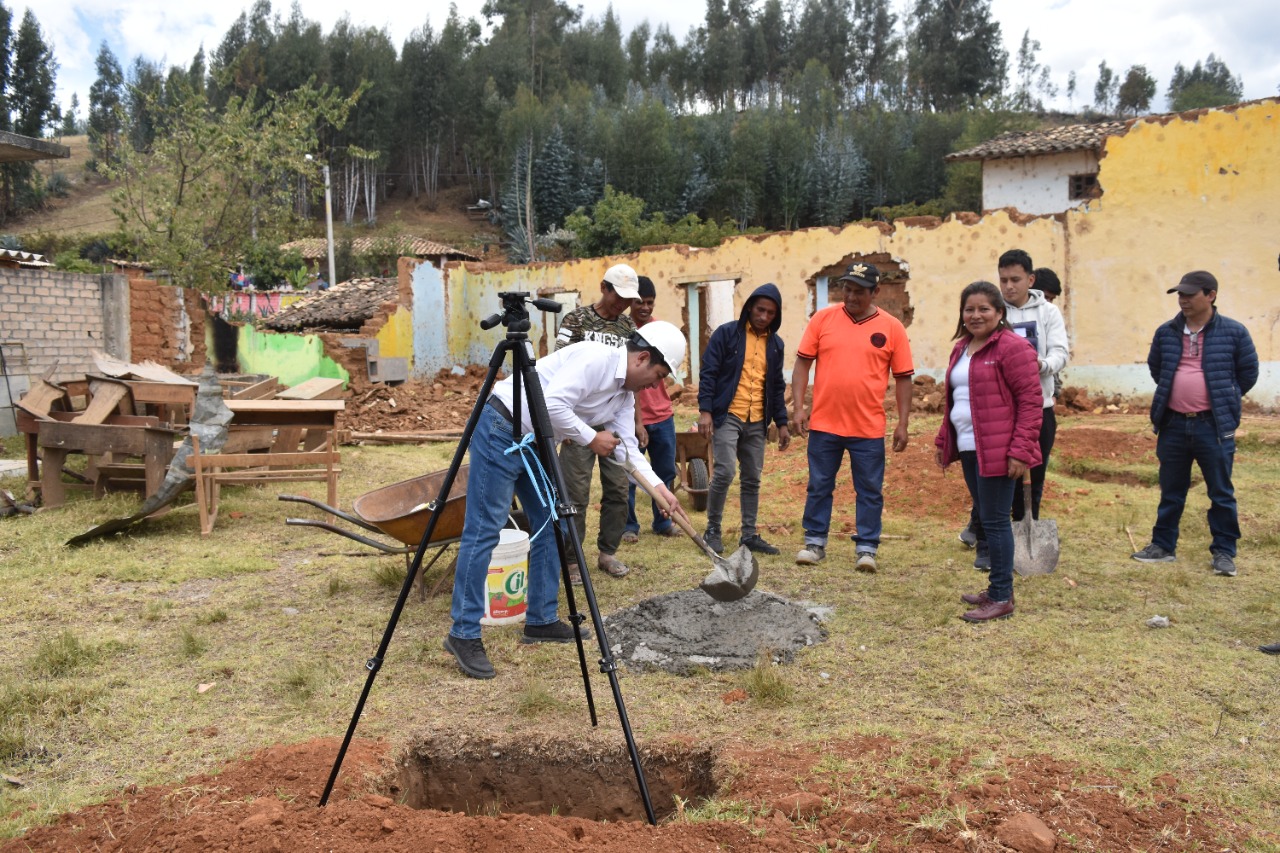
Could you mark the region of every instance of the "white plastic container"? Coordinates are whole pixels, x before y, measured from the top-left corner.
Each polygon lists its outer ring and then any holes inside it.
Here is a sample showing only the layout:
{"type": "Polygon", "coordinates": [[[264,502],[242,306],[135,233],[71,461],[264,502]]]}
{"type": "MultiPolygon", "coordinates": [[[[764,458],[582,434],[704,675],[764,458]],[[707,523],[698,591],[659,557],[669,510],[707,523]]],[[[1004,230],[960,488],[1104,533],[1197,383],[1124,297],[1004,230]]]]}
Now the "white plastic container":
{"type": "Polygon", "coordinates": [[[485,612],[480,622],[485,625],[501,625],[517,623],[525,619],[527,600],[528,561],[530,546],[529,536],[523,530],[504,528],[500,532],[500,541],[492,553],[486,581],[485,612]]]}

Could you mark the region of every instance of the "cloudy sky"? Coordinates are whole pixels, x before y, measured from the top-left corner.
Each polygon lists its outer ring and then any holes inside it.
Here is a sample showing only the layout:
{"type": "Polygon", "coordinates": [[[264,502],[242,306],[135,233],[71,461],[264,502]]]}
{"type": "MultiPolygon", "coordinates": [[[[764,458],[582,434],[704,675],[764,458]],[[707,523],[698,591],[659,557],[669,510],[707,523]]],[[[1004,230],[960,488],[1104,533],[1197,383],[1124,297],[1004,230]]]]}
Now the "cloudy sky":
{"type": "MultiPolygon", "coordinates": [[[[1246,99],[1277,95],[1280,84],[1280,15],[1275,14],[1274,0],[1104,0],[992,0],[993,15],[1000,21],[1012,62],[1025,30],[1041,43],[1040,62],[1049,67],[1062,90],[1072,69],[1078,78],[1075,106],[1091,101],[1099,63],[1104,60],[1120,75],[1133,64],[1143,64],[1157,80],[1158,92],[1153,110],[1165,109],[1164,93],[1176,62],[1189,66],[1213,53],[1243,78],[1246,99]]],[[[162,63],[186,65],[203,43],[208,53],[215,48],[233,20],[251,3],[185,3],[168,0],[43,0],[33,8],[60,65],[57,77],[59,101],[65,106],[77,92],[82,120],[87,107],[89,88],[95,78],[94,59],[104,38],[125,69],[138,54],[162,63]]],[[[338,0],[299,0],[304,17],[321,22],[326,34],[341,15],[349,14],[355,23],[387,29],[396,46],[428,18],[438,28],[447,15],[447,4],[433,0],[420,12],[404,13],[409,4],[387,0],[365,0],[354,7],[338,0]]],[[[679,39],[702,19],[706,4],[684,0],[616,0],[613,5],[625,32],[647,19],[653,27],[665,22],[679,39]]],[[[457,0],[461,14],[478,16],[483,0],[457,0]]],[[[607,0],[585,0],[585,16],[603,16],[607,0]]],[[[15,28],[26,7],[12,2],[15,28]]],[[[272,5],[279,14],[288,15],[289,3],[279,0],[272,5]]]]}

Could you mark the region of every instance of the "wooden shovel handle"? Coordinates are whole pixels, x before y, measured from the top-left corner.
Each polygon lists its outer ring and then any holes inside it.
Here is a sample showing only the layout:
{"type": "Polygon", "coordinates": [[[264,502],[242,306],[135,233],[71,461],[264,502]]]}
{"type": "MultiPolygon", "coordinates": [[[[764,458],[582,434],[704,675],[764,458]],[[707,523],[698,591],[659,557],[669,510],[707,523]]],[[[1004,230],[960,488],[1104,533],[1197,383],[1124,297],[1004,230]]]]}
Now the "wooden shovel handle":
{"type": "Polygon", "coordinates": [[[611,457],[612,461],[621,466],[631,475],[633,480],[645,491],[694,542],[714,560],[722,559],[693,528],[689,523],[680,513],[674,512],[668,503],[644,477],[637,474],[633,465],[628,461],[621,461],[611,457]]]}

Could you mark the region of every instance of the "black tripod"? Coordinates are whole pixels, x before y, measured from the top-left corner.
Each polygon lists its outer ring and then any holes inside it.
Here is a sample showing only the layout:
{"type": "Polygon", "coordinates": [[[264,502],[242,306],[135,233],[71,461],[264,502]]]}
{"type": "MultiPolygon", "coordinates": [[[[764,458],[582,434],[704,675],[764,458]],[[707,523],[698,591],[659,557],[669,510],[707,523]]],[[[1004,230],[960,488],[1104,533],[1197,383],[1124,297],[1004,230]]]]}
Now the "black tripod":
{"type": "MultiPolygon", "coordinates": [[[[522,385],[527,395],[538,458],[554,484],[557,501],[554,512],[561,520],[576,513],[572,505],[565,500],[566,490],[556,451],[556,442],[535,366],[533,350],[527,334],[531,326],[526,305],[530,302],[543,311],[558,312],[562,306],[556,300],[537,298],[530,300],[527,292],[500,292],[504,312],[483,319],[479,325],[487,330],[501,324],[508,330],[505,339],[496,346],[485,377],[452,461],[435,499],[427,506],[432,512],[377,650],[365,665],[368,675],[319,804],[326,806],[360,717],[437,523],[439,508],[444,507],[498,373],[509,352],[512,356],[513,402],[510,410],[514,434],[520,434],[522,385]]],[[[555,534],[570,621],[573,627],[592,727],[598,725],[580,626],[586,617],[578,611],[565,557],[571,552],[580,568],[582,586],[601,653],[600,670],[608,677],[649,824],[657,823],[617,676],[617,665],[609,645],[580,540],[575,525],[557,520],[552,526],[555,534]]],[[[481,499],[481,495],[469,495],[467,499],[481,499]]]]}

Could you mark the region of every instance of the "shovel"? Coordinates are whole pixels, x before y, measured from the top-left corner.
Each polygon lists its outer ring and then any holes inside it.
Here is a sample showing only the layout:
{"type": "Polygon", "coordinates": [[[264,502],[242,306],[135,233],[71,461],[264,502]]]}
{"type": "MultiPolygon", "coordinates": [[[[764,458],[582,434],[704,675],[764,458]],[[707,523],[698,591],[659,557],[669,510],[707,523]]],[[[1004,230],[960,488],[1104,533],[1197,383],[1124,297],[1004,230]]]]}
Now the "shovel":
{"type": "Polygon", "coordinates": [[[1059,559],[1059,541],[1056,521],[1049,519],[1033,519],[1031,485],[1028,478],[1022,481],[1024,514],[1023,518],[1012,523],[1014,542],[1014,569],[1021,576],[1041,575],[1053,572],[1059,559]]]}
{"type": "MultiPolygon", "coordinates": [[[[727,558],[718,555],[681,515],[671,512],[671,519],[713,560],[714,568],[700,583],[699,587],[713,599],[724,602],[734,601],[745,597],[754,589],[759,575],[758,563],[749,549],[743,544],[727,558]]],[[[635,468],[629,458],[620,461],[611,457],[612,461],[622,466],[639,486],[662,508],[669,511],[670,507],[645,478],[636,474],[635,468]]]]}

